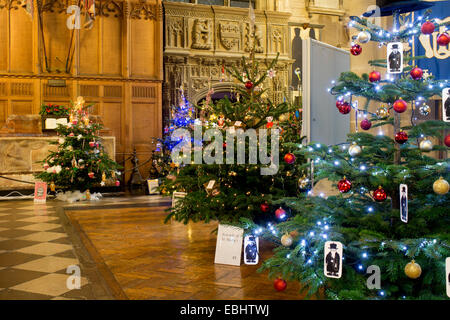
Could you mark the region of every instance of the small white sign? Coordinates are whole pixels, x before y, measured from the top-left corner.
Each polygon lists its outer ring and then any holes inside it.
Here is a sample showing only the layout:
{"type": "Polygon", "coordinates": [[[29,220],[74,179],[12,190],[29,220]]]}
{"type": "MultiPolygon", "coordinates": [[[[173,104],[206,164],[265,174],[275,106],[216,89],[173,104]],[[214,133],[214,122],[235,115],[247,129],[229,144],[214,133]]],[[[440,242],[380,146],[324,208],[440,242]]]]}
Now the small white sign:
{"type": "Polygon", "coordinates": [[[400,188],[399,192],[400,196],[400,218],[402,222],[407,223],[408,221],[408,188],[406,184],[400,184],[400,188]]]}
{"type": "Polygon", "coordinates": [[[442,107],[443,121],[448,122],[450,122],[450,88],[444,88],[442,92],[442,107]]]}
{"type": "Polygon", "coordinates": [[[146,181],[148,182],[149,195],[150,194],[159,194],[159,191],[157,189],[159,186],[159,179],[150,179],[146,181]]]}
{"type": "Polygon", "coordinates": [[[241,257],[243,240],[243,236],[244,230],[238,227],[227,225],[219,224],[217,238],[216,246],[215,259],[214,263],[219,264],[224,264],[229,265],[240,266],[241,262],[241,257]]]}
{"type": "Polygon", "coordinates": [[[56,125],[60,124],[64,126],[67,126],[68,122],[68,119],[66,118],[59,118],[57,119],[56,120],[56,125]]]}
{"type": "Polygon", "coordinates": [[[247,265],[254,265],[258,264],[259,260],[259,237],[257,237],[253,235],[246,235],[244,239],[244,263],[247,265]]]}
{"type": "Polygon", "coordinates": [[[450,257],[447,257],[446,260],[446,272],[445,276],[446,282],[446,292],[448,297],[450,297],[450,257]]]}
{"type": "Polygon", "coordinates": [[[340,278],[342,274],[342,264],[343,248],[342,243],[335,241],[326,241],[324,247],[324,272],[325,276],[332,278],[340,278]]]}
{"type": "Polygon", "coordinates": [[[403,44],[400,42],[392,42],[387,45],[387,72],[391,74],[397,74],[402,73],[403,69],[403,44]]]}
{"type": "Polygon", "coordinates": [[[45,120],[45,128],[48,129],[56,129],[57,125],[56,123],[56,119],[54,118],[48,118],[46,119],[45,120]]]}
{"type": "Polygon", "coordinates": [[[187,194],[186,192],[179,192],[175,191],[177,192],[173,192],[172,201],[172,208],[176,206],[176,204],[180,199],[184,198],[187,194]]]}
{"type": "Polygon", "coordinates": [[[216,180],[210,180],[206,188],[207,189],[212,189],[214,187],[215,181],[216,180]]]}

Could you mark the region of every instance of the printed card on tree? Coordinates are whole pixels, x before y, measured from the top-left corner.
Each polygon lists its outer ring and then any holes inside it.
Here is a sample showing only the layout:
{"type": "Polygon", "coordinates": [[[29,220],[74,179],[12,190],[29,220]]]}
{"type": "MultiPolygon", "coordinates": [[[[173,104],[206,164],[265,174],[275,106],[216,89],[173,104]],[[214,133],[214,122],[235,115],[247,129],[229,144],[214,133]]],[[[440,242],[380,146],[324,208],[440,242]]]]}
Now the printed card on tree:
{"type": "Polygon", "coordinates": [[[442,107],[443,121],[448,122],[450,122],[450,88],[444,88],[442,92],[442,107]]]}
{"type": "Polygon", "coordinates": [[[340,278],[342,274],[342,267],[343,247],[342,243],[335,241],[326,241],[324,247],[324,272],[325,276],[332,278],[340,278]]]}
{"type": "Polygon", "coordinates": [[[241,257],[243,240],[243,236],[244,230],[238,227],[227,225],[219,224],[217,238],[216,246],[215,259],[214,263],[219,264],[224,264],[229,265],[240,266],[241,262],[241,257]]]}
{"type": "Polygon", "coordinates": [[[392,42],[394,43],[389,43],[387,46],[387,72],[391,74],[397,74],[402,73],[403,69],[403,44],[400,42],[392,42]]]}
{"type": "Polygon", "coordinates": [[[176,203],[181,199],[185,197],[188,194],[185,192],[173,192],[172,203],[172,207],[175,207],[176,203]]]}
{"type": "Polygon", "coordinates": [[[246,235],[244,239],[244,263],[247,265],[254,265],[258,264],[259,260],[259,237],[255,237],[254,235],[246,235]]]}
{"type": "Polygon", "coordinates": [[[34,203],[44,203],[46,202],[47,190],[47,183],[38,181],[39,182],[35,182],[34,203]]]}
{"type": "Polygon", "coordinates": [[[445,276],[446,282],[446,292],[448,297],[450,298],[450,257],[447,257],[446,260],[446,272],[445,276]]]}
{"type": "Polygon", "coordinates": [[[147,180],[148,184],[149,194],[159,194],[159,191],[157,189],[159,185],[159,180],[157,179],[151,179],[147,180]]]}
{"type": "Polygon", "coordinates": [[[400,188],[399,192],[400,196],[400,218],[402,222],[407,223],[408,221],[408,188],[406,184],[400,184],[400,188]]]}

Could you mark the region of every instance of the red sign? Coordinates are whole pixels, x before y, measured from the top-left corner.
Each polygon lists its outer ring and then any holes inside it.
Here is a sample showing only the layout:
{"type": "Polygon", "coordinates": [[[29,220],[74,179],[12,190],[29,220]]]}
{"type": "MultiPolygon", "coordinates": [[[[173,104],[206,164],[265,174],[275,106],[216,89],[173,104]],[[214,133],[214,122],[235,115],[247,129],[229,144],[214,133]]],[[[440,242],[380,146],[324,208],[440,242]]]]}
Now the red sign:
{"type": "Polygon", "coordinates": [[[44,203],[46,202],[47,190],[47,183],[43,182],[35,182],[34,203],[44,203]]]}

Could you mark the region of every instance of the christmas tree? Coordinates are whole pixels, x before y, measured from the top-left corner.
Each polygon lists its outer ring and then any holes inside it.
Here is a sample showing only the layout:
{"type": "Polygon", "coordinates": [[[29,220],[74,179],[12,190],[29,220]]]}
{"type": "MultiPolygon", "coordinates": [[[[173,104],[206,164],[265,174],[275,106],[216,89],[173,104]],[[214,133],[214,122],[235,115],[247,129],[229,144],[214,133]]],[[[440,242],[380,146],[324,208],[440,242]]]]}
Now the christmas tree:
{"type": "Polygon", "coordinates": [[[184,223],[201,221],[208,222],[212,220],[245,227],[254,222],[259,223],[284,220],[289,216],[289,211],[271,204],[276,200],[287,195],[295,196],[301,192],[298,185],[299,180],[303,183],[304,172],[297,170],[293,163],[302,163],[302,157],[296,159],[291,152],[293,146],[287,146],[288,142],[296,147],[302,140],[300,136],[300,115],[299,106],[294,106],[287,101],[277,103],[271,100],[267,90],[262,88],[276,76],[277,58],[263,66],[255,59],[253,51],[248,59],[243,58],[241,63],[242,69],[234,68],[226,70],[236,82],[231,96],[213,102],[210,89],[203,105],[197,106],[200,116],[191,127],[197,128],[201,134],[199,138],[184,134],[184,145],[193,146],[194,154],[182,154],[177,161],[173,158],[172,169],[168,177],[160,188],[165,192],[180,191],[188,193],[170,212],[166,220],[173,218],[184,223]],[[209,155],[216,159],[211,163],[195,163],[195,149],[205,154],[211,146],[215,146],[209,155]],[[253,142],[251,137],[241,140],[237,139],[227,140],[226,135],[235,133],[241,135],[256,133],[253,142]],[[261,161],[261,149],[262,145],[267,146],[267,158],[265,163],[256,163],[257,156],[261,161]],[[204,139],[208,129],[214,129],[217,135],[204,139]],[[261,137],[259,128],[266,130],[267,135],[263,140],[261,137]],[[263,169],[272,170],[274,174],[261,174],[263,169]],[[279,141],[279,152],[271,153],[275,146],[279,141]],[[245,155],[243,161],[237,160],[240,153],[245,155]],[[277,165],[279,153],[283,156],[277,165]],[[218,136],[223,137],[219,143],[218,136]],[[232,160],[228,161],[229,154],[232,160]]]}
{"type": "Polygon", "coordinates": [[[56,131],[59,138],[55,141],[51,141],[50,144],[58,146],[56,151],[50,151],[49,155],[42,161],[44,171],[35,175],[37,179],[47,182],[50,186],[51,191],[55,191],[56,187],[66,190],[75,191],[75,190],[84,191],[88,190],[97,185],[104,186],[109,178],[116,184],[116,187],[120,185],[117,175],[120,166],[109,157],[105,150],[98,132],[103,128],[101,124],[90,121],[89,116],[89,106],[85,107],[83,98],[79,96],[70,111],[70,118],[67,125],[63,125],[59,124],[56,131]]]}
{"type": "MultiPolygon", "coordinates": [[[[450,256],[450,201],[449,196],[450,160],[430,154],[434,151],[448,152],[450,136],[443,133],[450,128],[449,122],[430,120],[419,123],[415,120],[419,111],[422,116],[430,114],[430,107],[423,103],[450,87],[448,82],[424,77],[421,69],[414,66],[414,61],[423,57],[404,56],[403,61],[411,64],[404,67],[398,57],[391,58],[388,51],[386,60],[369,61],[370,65],[389,69],[383,81],[378,70],[360,76],[351,72],[343,72],[330,92],[337,97],[336,105],[340,113],[347,114],[353,109],[356,120],[362,130],[348,135],[348,140],[342,144],[329,146],[315,142],[297,149],[293,153],[310,161],[299,166],[299,170],[310,169],[311,178],[316,182],[326,178],[332,181],[337,195],[325,196],[316,195],[311,191],[306,198],[287,197],[277,202],[292,209],[294,217],[262,233],[277,244],[273,257],[265,261],[260,271],[268,270],[270,278],[276,278],[275,287],[283,289],[288,280],[300,282],[302,290],[313,296],[332,299],[446,299],[445,259],[450,256]],[[373,135],[366,132],[370,127],[392,128],[393,136],[383,134],[373,135]],[[371,112],[368,107],[371,100],[381,104],[376,112],[371,112]],[[401,121],[407,108],[411,110],[411,115],[401,121]]],[[[429,34],[446,24],[428,18],[429,13],[400,25],[398,12],[394,12],[394,31],[386,30],[359,17],[351,17],[350,25],[359,31],[357,38],[361,44],[372,40],[395,50],[419,33],[429,34]]],[[[438,36],[438,45],[448,45],[448,35],[444,32],[438,36]]],[[[351,50],[352,55],[358,55],[363,48],[358,44],[353,44],[351,50]]],[[[254,230],[259,230],[260,226],[254,225],[254,230]]]]}

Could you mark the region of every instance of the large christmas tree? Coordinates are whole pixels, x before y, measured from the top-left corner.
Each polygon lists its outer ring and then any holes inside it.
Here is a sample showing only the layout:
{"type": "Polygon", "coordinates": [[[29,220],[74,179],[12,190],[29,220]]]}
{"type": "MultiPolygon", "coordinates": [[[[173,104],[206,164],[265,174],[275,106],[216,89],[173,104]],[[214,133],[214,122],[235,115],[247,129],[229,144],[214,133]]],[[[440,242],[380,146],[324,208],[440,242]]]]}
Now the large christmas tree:
{"type": "MultiPolygon", "coordinates": [[[[403,60],[408,63],[400,73],[382,76],[377,70],[360,76],[351,72],[343,72],[330,92],[337,97],[336,105],[340,113],[347,114],[352,110],[362,131],[349,134],[346,143],[330,146],[314,142],[295,150],[295,156],[308,158],[310,162],[299,166],[298,171],[314,166],[314,182],[327,178],[333,182],[338,195],[325,197],[311,193],[306,198],[290,197],[278,201],[281,205],[290,207],[295,214],[293,218],[264,232],[265,237],[279,244],[272,257],[264,262],[260,270],[269,270],[269,277],[278,277],[275,287],[283,289],[286,280],[299,281],[303,290],[312,295],[334,299],[446,299],[445,259],[450,256],[450,203],[449,194],[450,162],[448,157],[441,158],[448,150],[450,136],[444,133],[450,129],[450,124],[440,120],[416,121],[417,114],[428,115],[431,109],[425,102],[449,87],[449,82],[424,77],[421,69],[413,65],[415,60],[422,58],[405,55],[403,60]],[[339,241],[343,246],[341,266],[337,257],[336,272],[341,267],[341,278],[332,273],[333,261],[325,258],[327,249],[336,249],[339,241]],[[389,126],[394,134],[373,135],[366,132],[371,127],[378,127],[387,134],[389,126]],[[369,101],[381,103],[376,112],[369,111],[369,101]],[[325,248],[327,240],[335,243],[325,248]],[[374,278],[367,284],[368,277],[373,274],[374,278]],[[379,269],[380,281],[375,280],[379,269]],[[405,118],[406,110],[412,111],[405,118]]],[[[365,18],[351,17],[350,24],[360,32],[357,38],[360,43],[375,41],[393,48],[409,41],[414,35],[427,34],[444,25],[428,18],[428,13],[414,21],[400,24],[398,12],[394,12],[394,29],[390,31],[370,23],[365,18]]],[[[370,66],[396,68],[400,62],[388,58],[369,62],[370,66]]],[[[439,46],[448,45],[448,34],[442,33],[437,37],[439,46]]],[[[360,44],[352,44],[352,55],[358,55],[361,51],[360,44]]],[[[261,227],[254,225],[256,231],[261,227]]]]}
{"type": "Polygon", "coordinates": [[[51,141],[50,144],[58,146],[56,151],[50,151],[49,155],[42,161],[44,171],[36,174],[36,178],[48,183],[52,192],[57,188],[73,191],[77,190],[83,192],[90,189],[94,186],[104,186],[109,178],[116,186],[120,185],[117,175],[120,166],[109,157],[105,150],[99,135],[102,125],[91,121],[89,117],[89,106],[85,106],[83,97],[78,97],[70,111],[70,118],[67,125],[58,125],[56,132],[59,138],[55,141],[51,141]]]}

